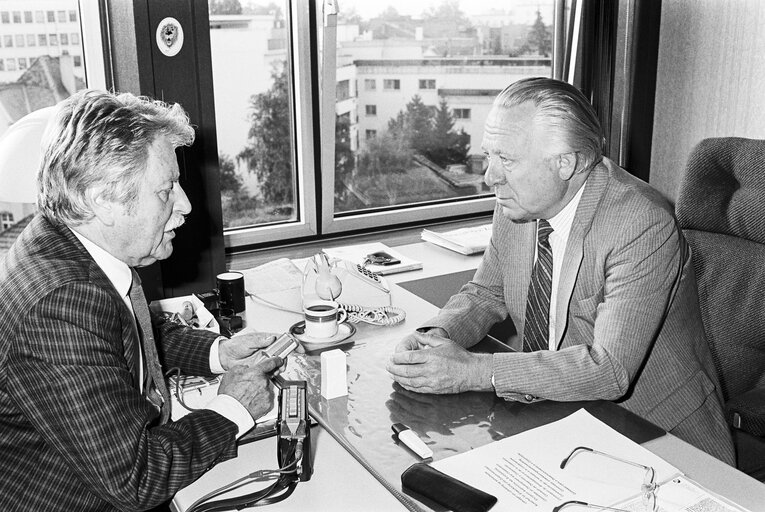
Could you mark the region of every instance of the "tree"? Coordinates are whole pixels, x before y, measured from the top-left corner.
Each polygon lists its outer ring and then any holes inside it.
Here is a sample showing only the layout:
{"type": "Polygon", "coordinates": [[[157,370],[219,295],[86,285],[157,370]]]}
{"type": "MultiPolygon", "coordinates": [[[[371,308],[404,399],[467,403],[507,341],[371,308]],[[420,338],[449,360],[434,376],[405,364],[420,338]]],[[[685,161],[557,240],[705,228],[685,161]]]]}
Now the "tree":
{"type": "Polygon", "coordinates": [[[350,114],[346,114],[336,117],[335,140],[335,196],[338,201],[346,191],[345,184],[350,179],[355,166],[353,151],[351,149],[350,118],[350,114]]]}
{"type": "Polygon", "coordinates": [[[459,7],[459,0],[444,0],[437,6],[431,6],[427,11],[423,12],[423,17],[426,19],[450,19],[469,26],[469,21],[465,14],[459,7]]]}
{"type": "Polygon", "coordinates": [[[209,0],[209,13],[219,15],[237,15],[242,14],[242,7],[239,0],[209,0]]]}
{"type": "Polygon", "coordinates": [[[450,164],[459,163],[464,163],[467,159],[468,154],[470,147],[469,142],[470,136],[462,129],[458,132],[453,131],[454,121],[452,113],[448,106],[446,99],[442,98],[435,113],[433,121],[433,131],[431,136],[433,143],[426,156],[432,161],[440,166],[445,167],[450,164]]]}
{"type": "Polygon", "coordinates": [[[289,115],[290,111],[286,63],[274,64],[271,74],[274,83],[268,91],[252,96],[250,102],[252,124],[248,133],[248,145],[239,153],[238,158],[247,162],[249,170],[257,176],[260,186],[260,192],[265,201],[276,204],[291,203],[294,197],[294,184],[292,168],[292,153],[289,115]]]}
{"type": "Polygon", "coordinates": [[[250,2],[244,7],[243,12],[245,14],[264,15],[275,14],[276,19],[283,19],[282,6],[275,2],[271,2],[267,5],[261,5],[250,2]]]}
{"type": "Polygon", "coordinates": [[[527,37],[527,45],[532,49],[536,49],[538,55],[549,56],[552,50],[552,36],[549,28],[544,24],[540,10],[538,9],[536,13],[537,17],[527,37]]]}
{"type": "Polygon", "coordinates": [[[227,155],[221,154],[219,157],[220,179],[220,189],[222,194],[230,193],[233,194],[238,194],[242,188],[242,180],[236,173],[233,159],[227,155]]]}

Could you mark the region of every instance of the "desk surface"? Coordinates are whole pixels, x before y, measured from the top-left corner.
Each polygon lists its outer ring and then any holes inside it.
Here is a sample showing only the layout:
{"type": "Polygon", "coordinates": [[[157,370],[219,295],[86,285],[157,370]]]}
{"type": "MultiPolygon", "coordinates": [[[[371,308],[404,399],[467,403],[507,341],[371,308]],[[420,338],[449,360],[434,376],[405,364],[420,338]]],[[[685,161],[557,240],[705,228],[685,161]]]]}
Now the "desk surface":
{"type": "MultiPolygon", "coordinates": [[[[406,510],[405,505],[397,499],[321,426],[311,430],[314,449],[314,475],[309,482],[300,483],[292,496],[283,502],[269,506],[269,510],[312,510],[316,511],[343,510],[376,511],[406,510]]],[[[706,487],[754,511],[765,511],[765,486],[689,445],[671,435],[666,435],[643,444],[648,448],[706,487]]],[[[254,470],[274,467],[276,463],[275,439],[271,438],[240,446],[238,458],[218,465],[192,485],[178,493],[174,501],[175,510],[183,511],[200,496],[254,470]]],[[[425,278],[475,268],[481,256],[466,257],[429,244],[419,243],[396,248],[401,252],[423,261],[426,266],[421,270],[388,276],[388,281],[394,283],[425,278]]],[[[394,303],[404,307],[408,315],[406,323],[390,328],[360,327],[356,342],[362,348],[377,342],[393,343],[438,311],[437,307],[399,287],[393,286],[394,303]]],[[[267,331],[283,331],[300,319],[299,315],[248,305],[248,324],[267,331]]],[[[372,376],[376,379],[391,379],[384,370],[372,376]]],[[[351,432],[358,425],[347,425],[351,432]]],[[[369,404],[370,407],[378,407],[384,404],[369,404]]],[[[325,407],[335,401],[324,401],[325,407]]],[[[349,383],[355,377],[349,374],[349,383]]],[[[417,462],[413,455],[410,463],[417,462]]],[[[391,383],[381,387],[389,388],[391,383]]]]}

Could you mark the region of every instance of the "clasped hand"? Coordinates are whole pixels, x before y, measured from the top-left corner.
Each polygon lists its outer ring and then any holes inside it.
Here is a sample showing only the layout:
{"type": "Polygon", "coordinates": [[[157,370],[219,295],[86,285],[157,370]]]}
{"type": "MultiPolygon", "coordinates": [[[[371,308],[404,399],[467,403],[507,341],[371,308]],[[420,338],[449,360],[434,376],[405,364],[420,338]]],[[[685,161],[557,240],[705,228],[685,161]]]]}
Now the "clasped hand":
{"type": "Polygon", "coordinates": [[[421,393],[434,393],[441,394],[491,390],[492,355],[488,354],[477,354],[469,352],[449,339],[430,332],[426,333],[414,332],[403,339],[398,345],[387,366],[387,370],[400,385],[406,389],[421,393]]]}

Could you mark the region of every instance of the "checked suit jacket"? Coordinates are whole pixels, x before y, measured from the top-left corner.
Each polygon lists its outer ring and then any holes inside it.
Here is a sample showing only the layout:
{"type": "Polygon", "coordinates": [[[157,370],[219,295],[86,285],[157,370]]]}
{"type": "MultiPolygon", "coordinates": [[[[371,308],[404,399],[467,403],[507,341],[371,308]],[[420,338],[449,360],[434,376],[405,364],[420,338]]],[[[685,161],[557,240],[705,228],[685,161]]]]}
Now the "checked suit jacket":
{"type": "MultiPolygon", "coordinates": [[[[68,228],[52,224],[39,214],[26,228],[0,265],[0,510],[73,511],[142,510],[156,506],[172,497],[213,465],[236,455],[236,425],[213,411],[196,411],[176,422],[160,426],[157,410],[142,395],[134,383],[133,353],[139,342],[132,314],[100,268],[68,228]]],[[[209,375],[209,348],[216,335],[205,331],[195,331],[170,323],[154,322],[158,349],[164,368],[180,367],[186,374],[209,375]]]]}
{"type": "MultiPolygon", "coordinates": [[[[652,188],[606,159],[591,171],[576,212],[563,259],[556,305],[552,305],[556,328],[556,351],[494,354],[493,366],[496,394],[507,399],[530,402],[541,399],[572,401],[603,399],[615,402],[730,464],[734,459],[731,435],[723,418],[720,390],[700,316],[695,279],[688,246],[666,201],[652,188]]],[[[466,284],[426,326],[444,328],[454,342],[468,348],[482,339],[493,324],[510,316],[519,333],[523,333],[527,293],[533,265],[536,240],[535,222],[513,223],[497,208],[494,215],[492,240],[472,281],[466,284]]]]}

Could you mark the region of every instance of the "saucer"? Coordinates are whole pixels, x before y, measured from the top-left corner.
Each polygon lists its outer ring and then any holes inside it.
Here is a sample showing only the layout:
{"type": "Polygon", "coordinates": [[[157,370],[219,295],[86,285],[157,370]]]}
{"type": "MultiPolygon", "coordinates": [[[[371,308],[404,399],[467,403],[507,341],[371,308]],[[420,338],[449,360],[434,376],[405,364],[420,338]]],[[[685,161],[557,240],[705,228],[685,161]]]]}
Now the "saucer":
{"type": "Polygon", "coordinates": [[[325,338],[317,338],[309,336],[304,333],[305,325],[305,321],[300,321],[289,328],[289,333],[294,336],[297,340],[301,342],[306,350],[314,350],[337,346],[344,344],[356,333],[356,329],[354,325],[345,322],[338,325],[338,332],[331,337],[325,338]]]}

